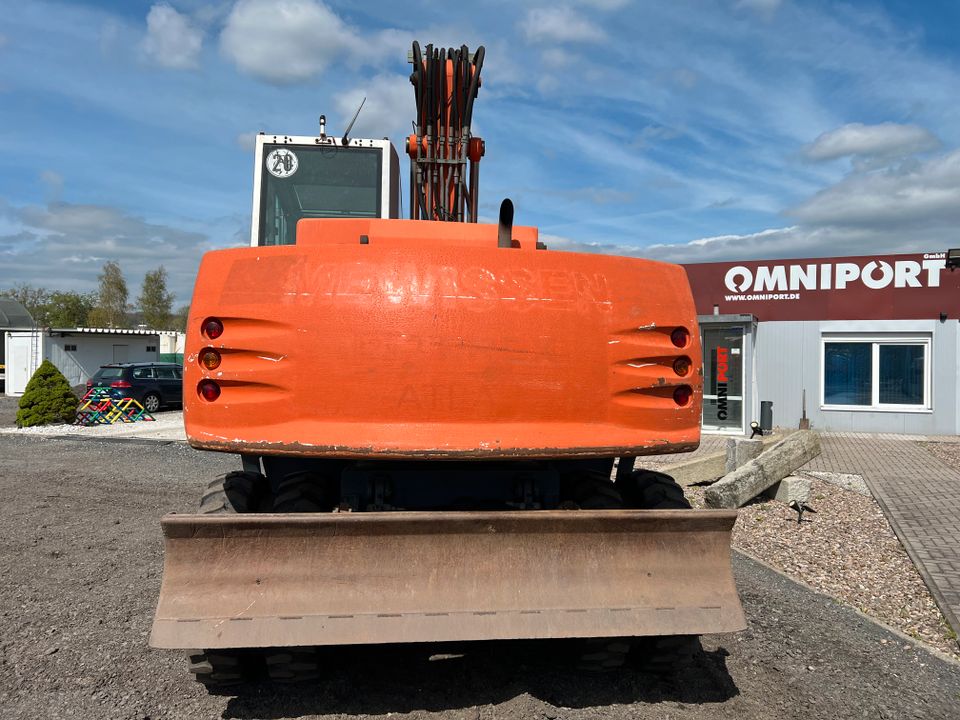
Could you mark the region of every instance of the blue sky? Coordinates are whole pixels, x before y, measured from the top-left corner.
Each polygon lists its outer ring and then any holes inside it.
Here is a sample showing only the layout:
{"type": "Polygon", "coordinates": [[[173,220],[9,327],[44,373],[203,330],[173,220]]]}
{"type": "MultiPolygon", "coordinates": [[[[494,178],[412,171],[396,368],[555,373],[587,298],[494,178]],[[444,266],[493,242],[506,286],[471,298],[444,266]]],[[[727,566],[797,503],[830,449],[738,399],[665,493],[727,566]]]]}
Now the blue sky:
{"type": "Polygon", "coordinates": [[[252,173],[251,136],[258,131],[313,135],[321,112],[334,132],[343,128],[362,97],[368,97],[353,136],[390,137],[400,146],[415,111],[406,54],[412,40],[439,45],[486,45],[487,53],[473,127],[488,143],[481,171],[481,213],[492,219],[503,196],[514,199],[519,224],[537,225],[552,248],[648,256],[677,262],[930,251],[960,245],[960,13],[960,3],[895,0],[850,3],[767,0],[672,1],[574,0],[463,3],[224,0],[69,2],[0,0],[0,290],[20,282],[60,289],[92,290],[104,260],[119,260],[135,297],[145,271],[164,263],[179,303],[188,302],[199,257],[208,249],[247,242],[252,173]]]}

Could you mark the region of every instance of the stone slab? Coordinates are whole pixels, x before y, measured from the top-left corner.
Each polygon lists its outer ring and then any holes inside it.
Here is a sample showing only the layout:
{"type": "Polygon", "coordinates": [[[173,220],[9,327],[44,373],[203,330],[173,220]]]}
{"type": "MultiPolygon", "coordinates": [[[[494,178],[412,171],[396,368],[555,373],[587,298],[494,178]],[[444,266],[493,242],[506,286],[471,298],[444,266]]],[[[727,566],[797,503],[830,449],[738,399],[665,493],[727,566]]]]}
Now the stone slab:
{"type": "Polygon", "coordinates": [[[791,501],[808,502],[811,488],[811,480],[807,478],[795,476],[789,476],[767,489],[764,494],[770,498],[788,505],[791,501]]]}
{"type": "Polygon", "coordinates": [[[725,473],[729,473],[734,471],[756,457],[760,455],[764,448],[763,440],[759,438],[744,438],[732,437],[727,439],[726,454],[725,473]]]}
{"type": "Polygon", "coordinates": [[[706,490],[705,499],[707,506],[717,508],[733,508],[740,507],[820,454],[821,447],[818,435],[811,431],[798,431],[788,436],[736,470],[726,475],[706,490]]]}

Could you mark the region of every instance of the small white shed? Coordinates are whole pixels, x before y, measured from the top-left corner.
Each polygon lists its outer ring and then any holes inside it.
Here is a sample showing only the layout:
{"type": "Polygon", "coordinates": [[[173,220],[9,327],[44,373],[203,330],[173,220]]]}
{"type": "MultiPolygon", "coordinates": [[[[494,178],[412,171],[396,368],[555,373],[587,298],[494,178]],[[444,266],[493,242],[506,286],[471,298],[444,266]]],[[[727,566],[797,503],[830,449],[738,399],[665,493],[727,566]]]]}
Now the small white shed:
{"type": "Polygon", "coordinates": [[[178,335],[171,332],[136,329],[90,328],[55,328],[30,331],[9,331],[5,333],[6,383],[5,394],[9,396],[22,395],[30,378],[42,361],[48,358],[65,375],[72,386],[83,385],[104,364],[124,362],[155,362],[160,360],[160,340],[162,335],[178,335]]]}

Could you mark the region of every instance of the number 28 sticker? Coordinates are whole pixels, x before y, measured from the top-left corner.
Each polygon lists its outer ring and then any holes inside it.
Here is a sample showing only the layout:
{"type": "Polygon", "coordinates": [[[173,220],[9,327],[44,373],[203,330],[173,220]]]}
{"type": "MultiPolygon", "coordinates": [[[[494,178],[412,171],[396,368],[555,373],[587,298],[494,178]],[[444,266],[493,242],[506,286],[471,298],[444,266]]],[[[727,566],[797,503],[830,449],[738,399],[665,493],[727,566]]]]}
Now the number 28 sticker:
{"type": "Polygon", "coordinates": [[[266,162],[266,167],[269,172],[276,177],[281,178],[287,178],[295,174],[298,168],[298,160],[296,155],[290,150],[281,148],[273,150],[267,155],[266,162]]]}

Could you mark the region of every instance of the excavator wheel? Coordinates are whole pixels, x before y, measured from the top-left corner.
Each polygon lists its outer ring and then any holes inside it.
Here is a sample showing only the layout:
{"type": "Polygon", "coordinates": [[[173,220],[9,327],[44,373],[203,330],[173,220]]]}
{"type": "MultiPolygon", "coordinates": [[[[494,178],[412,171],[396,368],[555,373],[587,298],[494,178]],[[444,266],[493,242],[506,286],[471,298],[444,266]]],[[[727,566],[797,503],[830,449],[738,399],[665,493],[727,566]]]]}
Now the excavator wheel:
{"type": "MultiPolygon", "coordinates": [[[[201,514],[226,514],[260,512],[269,511],[271,505],[269,487],[266,479],[260,472],[234,471],[219,477],[209,483],[202,496],[200,510],[201,514]]],[[[197,681],[204,685],[212,692],[242,683],[250,677],[252,656],[249,652],[225,650],[198,650],[187,653],[189,669],[197,681]]]]}
{"type": "MultiPolygon", "coordinates": [[[[624,507],[624,501],[607,474],[594,471],[583,471],[565,476],[561,479],[561,497],[562,505],[569,508],[577,508],[586,510],[619,509],[624,507]]],[[[624,666],[631,649],[631,638],[589,638],[583,640],[579,648],[578,669],[590,672],[605,672],[624,666]]]]}
{"type": "Polygon", "coordinates": [[[200,512],[204,514],[222,514],[266,512],[271,510],[271,503],[269,487],[265,477],[259,473],[243,471],[234,471],[219,477],[209,483],[201,499],[200,512]]]}
{"type": "Polygon", "coordinates": [[[568,507],[573,507],[586,510],[619,509],[624,507],[623,498],[605,473],[593,471],[583,471],[575,473],[561,477],[561,505],[568,507]]]}
{"type": "MultiPolygon", "coordinates": [[[[641,469],[634,472],[624,481],[618,481],[616,485],[624,499],[625,506],[629,508],[659,510],[690,509],[691,505],[685,496],[682,487],[670,476],[659,472],[641,469]]],[[[700,649],[700,636],[669,635],[634,639],[631,655],[641,669],[658,674],[668,674],[689,664],[700,649]]]]}
{"type": "Polygon", "coordinates": [[[659,636],[644,638],[637,638],[632,649],[632,659],[640,669],[658,675],[669,675],[692,664],[696,656],[702,649],[699,635],[674,635],[672,636],[659,636]]]}
{"type": "MultiPolygon", "coordinates": [[[[273,506],[273,511],[279,513],[305,513],[327,512],[333,508],[334,502],[328,497],[322,477],[308,471],[300,471],[285,475],[277,484],[276,495],[273,506]]],[[[279,649],[267,653],[265,657],[268,676],[275,682],[289,684],[314,681],[320,678],[319,656],[315,647],[292,647],[279,649]]]]}
{"type": "Polygon", "coordinates": [[[580,650],[580,654],[577,664],[578,669],[588,672],[607,672],[621,667],[626,663],[633,646],[633,638],[590,638],[584,640],[580,650]]]}
{"type": "Polygon", "coordinates": [[[233,686],[242,683],[246,678],[244,658],[237,654],[220,651],[193,651],[187,654],[190,671],[198,682],[204,685],[211,690],[233,686]]]}
{"type": "Polygon", "coordinates": [[[691,505],[685,496],[682,487],[670,476],[659,472],[648,470],[637,470],[623,481],[618,481],[615,485],[623,500],[624,506],[628,508],[654,510],[690,509],[691,505]]]}
{"type": "Polygon", "coordinates": [[[268,675],[275,683],[291,684],[318,680],[321,676],[320,671],[319,654],[316,648],[310,647],[293,647],[279,649],[266,655],[266,664],[268,675]]]}
{"type": "Polygon", "coordinates": [[[308,471],[299,471],[285,475],[278,483],[272,512],[283,513],[324,512],[331,511],[335,503],[327,495],[323,479],[316,474],[308,471]]]}

